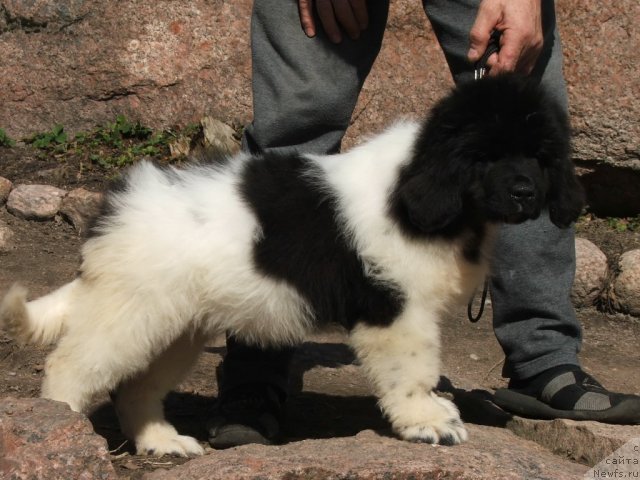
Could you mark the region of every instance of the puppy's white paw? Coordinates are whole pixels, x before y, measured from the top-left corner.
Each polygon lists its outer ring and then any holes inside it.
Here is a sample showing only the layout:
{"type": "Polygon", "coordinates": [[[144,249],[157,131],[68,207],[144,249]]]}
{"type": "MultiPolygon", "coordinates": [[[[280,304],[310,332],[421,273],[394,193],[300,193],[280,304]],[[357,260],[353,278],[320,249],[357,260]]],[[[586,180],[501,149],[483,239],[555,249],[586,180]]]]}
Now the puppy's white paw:
{"type": "Polygon", "coordinates": [[[135,441],[137,454],[158,456],[169,455],[185,457],[205,454],[204,450],[195,438],[188,436],[180,435],[170,426],[159,425],[147,429],[144,434],[138,437],[135,441]]]}
{"type": "Polygon", "coordinates": [[[468,434],[461,420],[459,419],[451,419],[443,423],[419,425],[415,425],[399,429],[398,433],[403,440],[419,443],[424,443],[446,445],[454,445],[462,443],[468,439],[468,434]]]}
{"type": "Polygon", "coordinates": [[[446,445],[454,445],[462,443],[468,439],[468,434],[464,425],[460,418],[458,410],[452,402],[446,399],[439,397],[432,393],[424,414],[424,420],[415,423],[411,425],[399,426],[393,426],[396,433],[404,440],[413,442],[446,445]]]}

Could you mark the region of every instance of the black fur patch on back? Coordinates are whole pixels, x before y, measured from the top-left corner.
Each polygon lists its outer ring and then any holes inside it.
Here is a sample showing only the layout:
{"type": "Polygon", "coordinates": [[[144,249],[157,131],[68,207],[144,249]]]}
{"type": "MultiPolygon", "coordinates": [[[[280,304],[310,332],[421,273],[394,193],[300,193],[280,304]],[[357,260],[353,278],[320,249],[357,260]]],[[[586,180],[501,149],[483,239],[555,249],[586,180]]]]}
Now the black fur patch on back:
{"type": "Polygon", "coordinates": [[[298,290],[311,307],[318,323],[336,322],[350,329],[359,321],[382,326],[390,324],[402,309],[403,301],[401,293],[392,285],[380,282],[367,274],[357,252],[349,245],[337,220],[336,200],[329,190],[319,185],[310,162],[301,156],[270,154],[250,160],[243,173],[240,187],[242,196],[255,214],[262,228],[263,236],[254,244],[254,261],[257,269],[265,274],[285,281],[298,290]]]}

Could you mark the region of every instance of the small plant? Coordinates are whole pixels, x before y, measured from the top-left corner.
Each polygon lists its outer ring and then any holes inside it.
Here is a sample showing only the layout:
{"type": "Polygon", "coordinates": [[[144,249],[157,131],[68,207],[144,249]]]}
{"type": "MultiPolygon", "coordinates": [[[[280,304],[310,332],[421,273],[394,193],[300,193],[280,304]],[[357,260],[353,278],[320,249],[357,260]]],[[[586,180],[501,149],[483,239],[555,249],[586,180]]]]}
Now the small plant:
{"type": "Polygon", "coordinates": [[[15,141],[8,136],[4,130],[4,129],[0,128],[0,147],[11,147],[15,146],[15,141]]]}
{"type": "Polygon", "coordinates": [[[36,148],[44,150],[53,149],[57,149],[64,146],[67,141],[67,135],[62,125],[59,124],[54,126],[51,131],[35,134],[26,141],[36,148]]]}
{"type": "Polygon", "coordinates": [[[134,123],[129,122],[123,115],[118,115],[115,122],[111,127],[112,131],[119,134],[123,138],[144,140],[150,137],[153,132],[150,128],[143,126],[138,122],[134,123]]]}
{"type": "MultiPolygon", "coordinates": [[[[171,156],[169,145],[179,134],[170,130],[157,132],[139,122],[130,121],[124,115],[119,115],[111,122],[90,131],[78,132],[71,138],[65,131],[62,125],[57,125],[50,131],[34,135],[25,141],[34,147],[40,150],[39,156],[52,156],[60,162],[64,162],[72,158],[82,157],[83,165],[93,165],[107,171],[116,172],[122,167],[132,164],[145,157],[151,157],[158,161],[164,162],[179,161],[171,156]]],[[[0,146],[2,141],[0,136],[0,146]]]]}
{"type": "Polygon", "coordinates": [[[631,232],[640,231],[640,214],[639,216],[626,218],[621,218],[613,217],[607,218],[607,223],[609,227],[619,232],[624,232],[629,231],[631,232]]]}
{"type": "Polygon", "coordinates": [[[138,140],[142,141],[147,139],[154,133],[151,129],[140,124],[140,122],[132,123],[124,115],[118,115],[114,123],[108,124],[104,127],[99,129],[94,132],[94,136],[96,140],[105,145],[115,148],[122,148],[125,140],[138,140]]]}
{"type": "Polygon", "coordinates": [[[143,157],[167,157],[169,153],[168,143],[175,136],[170,132],[155,132],[150,128],[143,125],[139,122],[133,122],[120,114],[113,122],[89,132],[77,133],[71,144],[71,149],[76,153],[85,153],[90,161],[106,170],[115,169],[131,164],[143,157]]]}

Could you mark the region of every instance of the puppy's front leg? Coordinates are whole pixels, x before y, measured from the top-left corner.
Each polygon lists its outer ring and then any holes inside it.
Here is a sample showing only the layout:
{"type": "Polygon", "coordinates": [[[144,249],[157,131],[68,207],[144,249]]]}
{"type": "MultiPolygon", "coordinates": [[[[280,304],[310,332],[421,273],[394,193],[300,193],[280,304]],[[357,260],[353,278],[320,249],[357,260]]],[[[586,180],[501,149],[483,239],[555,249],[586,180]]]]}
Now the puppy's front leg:
{"type": "Polygon", "coordinates": [[[360,322],[351,332],[350,340],[376,390],[381,408],[389,419],[395,432],[403,439],[410,441],[451,445],[461,443],[467,439],[467,434],[456,407],[452,402],[436,395],[433,391],[439,380],[440,364],[439,360],[440,346],[439,330],[436,319],[425,314],[424,310],[407,305],[403,313],[388,327],[370,326],[360,322]]]}

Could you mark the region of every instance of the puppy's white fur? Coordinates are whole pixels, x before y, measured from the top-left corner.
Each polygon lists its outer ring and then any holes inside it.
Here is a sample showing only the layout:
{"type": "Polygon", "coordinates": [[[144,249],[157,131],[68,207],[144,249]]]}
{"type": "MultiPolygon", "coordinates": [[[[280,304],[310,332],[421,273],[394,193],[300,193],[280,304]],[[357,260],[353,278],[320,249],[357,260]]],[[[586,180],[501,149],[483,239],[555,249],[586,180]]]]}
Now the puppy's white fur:
{"type": "MultiPolygon", "coordinates": [[[[241,153],[223,166],[196,167],[168,174],[145,162],[131,169],[127,190],[114,198],[116,215],[100,226],[98,235],[85,242],[80,277],[49,295],[25,304],[25,291],[15,286],[0,305],[0,319],[12,334],[23,341],[59,342],[47,361],[42,396],[68,403],[74,410],[83,411],[95,394],[118,388],[117,409],[124,433],[134,439],[139,453],[202,454],[202,449],[194,439],[180,435],[164,418],[161,399],[177,384],[196,359],[206,340],[226,331],[245,341],[266,345],[290,345],[301,341],[313,326],[312,309],[292,286],[255,270],[252,260],[253,244],[262,234],[260,225],[238,190],[239,174],[250,157],[241,153]]],[[[439,349],[438,319],[450,307],[466,301],[487,270],[486,256],[478,263],[469,263],[462,253],[464,239],[420,241],[404,234],[387,213],[387,202],[401,167],[408,161],[419,126],[405,121],[343,155],[308,157],[317,163],[319,180],[337,193],[339,219],[364,264],[376,265],[375,274],[399,287],[406,300],[401,315],[390,327],[376,327],[359,324],[351,333],[351,341],[380,398],[380,404],[399,436],[412,440],[461,442],[467,437],[454,404],[431,393],[439,377],[439,349]]]]}

